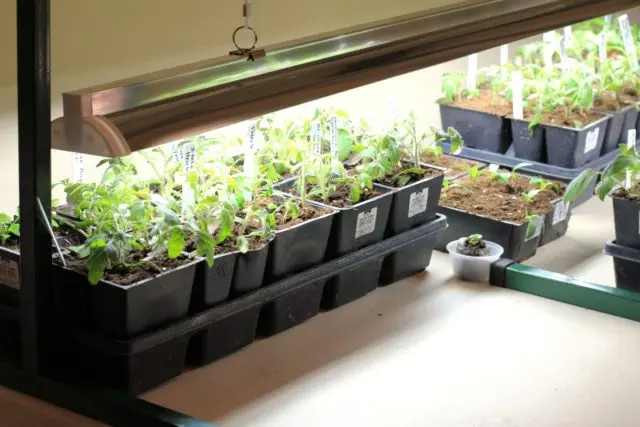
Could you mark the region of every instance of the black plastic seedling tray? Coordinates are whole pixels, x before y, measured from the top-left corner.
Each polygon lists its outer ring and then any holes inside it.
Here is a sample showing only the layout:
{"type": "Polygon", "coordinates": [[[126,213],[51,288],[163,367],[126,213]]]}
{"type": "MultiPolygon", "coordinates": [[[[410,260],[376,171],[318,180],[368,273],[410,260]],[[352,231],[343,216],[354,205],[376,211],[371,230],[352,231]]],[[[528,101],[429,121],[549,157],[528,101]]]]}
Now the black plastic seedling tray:
{"type": "Polygon", "coordinates": [[[603,251],[606,254],[613,257],[615,275],[616,287],[634,291],[640,291],[640,283],[637,278],[640,277],[640,250],[624,246],[619,244],[615,241],[609,241],[606,245],[603,251]]]}
{"type": "Polygon", "coordinates": [[[328,279],[370,263],[385,259],[389,255],[416,244],[424,244],[425,240],[431,238],[433,248],[437,234],[448,227],[446,216],[438,215],[433,221],[289,277],[156,330],[128,340],[113,339],[101,334],[80,330],[73,331],[68,356],[72,363],[67,365],[73,370],[72,374],[87,376],[105,385],[134,394],[142,393],[180,374],[184,368],[189,347],[189,361],[202,365],[225,356],[253,342],[257,334],[268,336],[301,323],[318,313],[328,279]]]}
{"type": "MultiPolygon", "coordinates": [[[[553,179],[565,182],[569,182],[576,177],[584,170],[588,168],[596,170],[602,170],[618,155],[619,150],[612,151],[578,168],[564,168],[538,162],[534,162],[515,157],[513,154],[503,154],[495,153],[464,147],[461,152],[457,156],[462,158],[511,168],[522,163],[531,163],[531,165],[519,169],[520,171],[541,176],[547,179],[553,179]]],[[[596,183],[594,181],[593,188],[587,188],[583,194],[577,198],[573,205],[576,206],[585,202],[592,197],[596,183]]],[[[442,147],[444,152],[450,153],[450,144],[446,143],[439,143],[442,147]]],[[[511,149],[506,153],[511,153],[511,149]]]]}

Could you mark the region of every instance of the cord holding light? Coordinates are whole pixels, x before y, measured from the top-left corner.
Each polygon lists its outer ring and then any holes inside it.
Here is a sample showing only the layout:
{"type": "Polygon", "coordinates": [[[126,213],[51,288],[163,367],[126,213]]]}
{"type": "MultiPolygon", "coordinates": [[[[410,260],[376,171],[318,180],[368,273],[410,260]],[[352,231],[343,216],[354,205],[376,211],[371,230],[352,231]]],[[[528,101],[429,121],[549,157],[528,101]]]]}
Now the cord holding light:
{"type": "Polygon", "coordinates": [[[246,57],[248,61],[255,61],[263,58],[267,55],[264,49],[255,49],[258,41],[258,36],[255,30],[250,26],[251,4],[249,0],[244,0],[242,11],[244,19],[244,25],[235,29],[232,35],[232,39],[233,43],[237,49],[229,52],[229,55],[246,57]],[[253,41],[250,47],[241,48],[237,41],[237,36],[242,31],[248,31],[252,33],[253,37],[253,41]]]}

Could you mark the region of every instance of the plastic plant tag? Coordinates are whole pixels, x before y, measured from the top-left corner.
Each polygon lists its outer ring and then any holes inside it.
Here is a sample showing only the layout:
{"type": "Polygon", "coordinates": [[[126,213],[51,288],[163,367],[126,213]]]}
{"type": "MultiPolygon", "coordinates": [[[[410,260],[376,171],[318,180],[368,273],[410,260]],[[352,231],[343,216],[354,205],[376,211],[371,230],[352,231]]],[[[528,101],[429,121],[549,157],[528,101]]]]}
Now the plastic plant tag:
{"type": "Polygon", "coordinates": [[[564,40],[566,46],[570,46],[572,44],[573,40],[572,27],[570,26],[565,26],[563,30],[563,34],[564,40]]]}
{"type": "Polygon", "coordinates": [[[337,117],[333,116],[329,119],[330,129],[330,152],[333,159],[338,159],[338,134],[337,117]]]}
{"type": "Polygon", "coordinates": [[[529,219],[526,232],[525,241],[528,241],[535,238],[539,236],[541,232],[543,224],[543,217],[538,215],[534,215],[529,219]]]}
{"type": "Polygon", "coordinates": [[[549,32],[545,32],[543,35],[543,57],[544,65],[545,69],[550,70],[553,68],[553,44],[555,37],[555,35],[553,31],[549,32]]]}
{"type": "Polygon", "coordinates": [[[0,284],[10,287],[19,291],[20,287],[20,276],[19,265],[16,261],[3,259],[0,259],[0,284]]]}
{"type": "Polygon", "coordinates": [[[361,212],[358,214],[357,219],[355,234],[356,239],[371,233],[375,230],[377,215],[378,208],[376,206],[370,210],[361,212]]]}
{"type": "Polygon", "coordinates": [[[568,44],[566,36],[563,36],[560,45],[560,49],[561,67],[563,71],[566,71],[569,67],[569,59],[567,51],[567,48],[568,44]]]}
{"type": "Polygon", "coordinates": [[[607,60],[607,35],[606,31],[602,31],[599,36],[599,57],[600,63],[605,63],[607,60]]]}
{"type": "Polygon", "coordinates": [[[183,152],[180,148],[179,143],[176,143],[171,145],[171,151],[173,156],[177,162],[181,162],[183,159],[183,152]]]}
{"type": "Polygon", "coordinates": [[[606,28],[610,27],[612,22],[612,15],[606,15],[604,16],[605,28],[606,28]]]}
{"type": "MultiPolygon", "coordinates": [[[[196,157],[195,144],[192,142],[183,143],[182,150],[182,155],[184,163],[184,172],[187,173],[191,172],[195,166],[196,157]]],[[[193,204],[195,199],[194,190],[187,179],[186,181],[182,183],[182,193],[181,197],[182,201],[182,216],[185,216],[188,208],[193,204]]]]}
{"type": "Polygon", "coordinates": [[[84,154],[80,153],[75,153],[75,151],[72,155],[72,181],[80,183],[84,182],[84,173],[85,169],[84,164],[84,154]]]}
{"type": "MultiPolygon", "coordinates": [[[[632,148],[635,146],[636,140],[636,129],[630,129],[628,130],[627,139],[627,148],[632,148]]],[[[631,172],[628,168],[626,171],[625,180],[625,189],[629,190],[630,189],[632,184],[631,181],[631,172]]]]}
{"type": "Polygon", "coordinates": [[[410,194],[409,203],[408,214],[408,218],[411,218],[426,211],[428,202],[429,188],[424,188],[423,190],[416,192],[410,194]]]}
{"type": "Polygon", "coordinates": [[[500,65],[505,65],[508,63],[509,59],[509,44],[505,44],[500,46],[500,65]]]}
{"type": "Polygon", "coordinates": [[[512,101],[513,109],[512,114],[515,119],[519,120],[523,120],[524,115],[523,108],[524,110],[523,104],[522,85],[523,87],[522,77],[521,73],[518,71],[512,74],[512,101]]]}
{"type": "Polygon", "coordinates": [[[397,104],[396,103],[394,99],[389,99],[388,103],[389,121],[389,125],[387,126],[389,130],[392,130],[395,125],[397,122],[399,117],[397,104]]]}
{"type": "Polygon", "coordinates": [[[565,203],[562,199],[561,201],[557,202],[554,208],[553,214],[552,225],[555,225],[566,220],[570,205],[569,201],[565,203]]]}
{"type": "Polygon", "coordinates": [[[477,87],[477,80],[478,58],[478,53],[469,55],[468,59],[467,82],[467,89],[471,92],[475,91],[477,87]]]}
{"type": "Polygon", "coordinates": [[[321,154],[321,136],[320,125],[319,121],[316,120],[312,122],[311,127],[312,154],[319,155],[321,154]]]}
{"type": "Polygon", "coordinates": [[[596,127],[588,131],[586,138],[584,152],[585,154],[591,151],[596,148],[598,141],[599,137],[600,129],[599,127],[596,127]]]}
{"type": "Polygon", "coordinates": [[[628,16],[627,14],[623,14],[618,17],[618,21],[623,39],[627,56],[633,68],[638,69],[638,61],[636,47],[632,34],[628,16]]]}

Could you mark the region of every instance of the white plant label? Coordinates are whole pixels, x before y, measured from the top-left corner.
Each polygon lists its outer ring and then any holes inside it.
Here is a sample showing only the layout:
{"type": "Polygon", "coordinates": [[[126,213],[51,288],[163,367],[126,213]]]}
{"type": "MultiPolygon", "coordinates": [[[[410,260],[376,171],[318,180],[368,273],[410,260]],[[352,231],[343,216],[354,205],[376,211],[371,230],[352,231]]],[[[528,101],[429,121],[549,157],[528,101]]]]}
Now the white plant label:
{"type": "Polygon", "coordinates": [[[572,44],[573,40],[572,27],[570,26],[565,26],[563,30],[564,41],[566,45],[566,46],[570,46],[572,44]]]}
{"type": "Polygon", "coordinates": [[[566,203],[562,200],[555,204],[552,222],[552,225],[555,225],[566,220],[570,205],[570,203],[566,203]]]}
{"type": "Polygon", "coordinates": [[[509,61],[509,44],[505,44],[500,46],[500,65],[506,65],[509,61]]]}
{"type": "Polygon", "coordinates": [[[542,229],[544,216],[535,216],[534,218],[530,219],[527,227],[527,231],[525,241],[528,241],[537,237],[540,235],[542,229]]]}
{"type": "Polygon", "coordinates": [[[429,188],[425,188],[421,191],[415,192],[410,194],[408,212],[408,218],[411,218],[417,215],[425,212],[427,208],[429,192],[429,188]]]}
{"type": "Polygon", "coordinates": [[[543,57],[544,65],[545,69],[550,70],[553,68],[553,44],[555,37],[554,32],[547,32],[543,34],[543,57]]]}
{"type": "Polygon", "coordinates": [[[255,166],[256,161],[255,157],[256,139],[257,127],[255,122],[249,125],[247,137],[247,143],[245,144],[244,163],[244,173],[250,177],[250,178],[254,178],[256,173],[255,166]]]}
{"type": "Polygon", "coordinates": [[[72,181],[80,183],[84,182],[84,174],[85,170],[84,161],[84,154],[80,153],[72,153],[72,181]]]}
{"type": "Polygon", "coordinates": [[[599,36],[599,59],[601,63],[603,63],[607,61],[607,35],[606,31],[602,31],[599,36]]]}
{"type": "Polygon", "coordinates": [[[183,159],[183,152],[180,148],[178,143],[174,144],[172,144],[171,149],[172,154],[175,159],[177,162],[181,162],[183,159]]]}
{"type": "MultiPolygon", "coordinates": [[[[184,172],[187,173],[191,172],[195,168],[196,154],[196,148],[194,142],[189,142],[182,145],[182,153],[184,164],[184,172]]],[[[182,216],[184,217],[188,209],[194,202],[195,198],[194,189],[186,179],[182,184],[182,216]]]]}
{"type": "Polygon", "coordinates": [[[636,47],[632,34],[628,16],[627,14],[624,14],[620,16],[619,15],[618,20],[622,35],[626,51],[629,59],[631,63],[634,68],[638,68],[638,61],[636,47]]]}
{"type": "Polygon", "coordinates": [[[468,59],[467,82],[467,89],[470,91],[475,91],[477,87],[477,80],[478,58],[478,53],[469,55],[468,59]]]}
{"type": "Polygon", "coordinates": [[[334,159],[338,159],[338,134],[337,117],[333,116],[329,119],[330,129],[330,151],[331,155],[334,159]]]}
{"type": "Polygon", "coordinates": [[[388,126],[389,130],[393,129],[399,118],[398,109],[397,105],[394,99],[390,99],[388,103],[389,117],[389,124],[388,126]]]}
{"type": "Polygon", "coordinates": [[[311,123],[311,133],[312,149],[312,153],[316,155],[321,155],[321,136],[320,125],[319,121],[316,120],[311,123]]]}
{"type": "Polygon", "coordinates": [[[605,23],[605,27],[610,27],[610,26],[612,22],[612,15],[606,15],[604,18],[605,23]]]}
{"type": "Polygon", "coordinates": [[[512,114],[515,119],[519,120],[523,120],[524,115],[523,108],[523,84],[521,72],[517,71],[512,74],[512,101],[513,109],[512,114]]]}
{"type": "MultiPolygon", "coordinates": [[[[630,129],[628,130],[627,139],[627,148],[631,148],[635,147],[636,139],[636,129],[630,129]]],[[[631,182],[631,172],[628,168],[626,171],[625,180],[625,187],[627,190],[631,188],[632,183],[631,182]]]]}
{"type": "Polygon", "coordinates": [[[585,154],[595,149],[598,143],[600,129],[599,127],[595,127],[587,133],[585,144],[584,152],[585,154]]]}
{"type": "Polygon", "coordinates": [[[358,214],[357,219],[355,234],[356,239],[369,234],[373,232],[376,227],[377,212],[378,210],[376,206],[370,210],[361,212],[358,214]]]}
{"type": "Polygon", "coordinates": [[[560,50],[561,66],[562,70],[567,70],[569,66],[569,62],[568,53],[567,54],[568,48],[567,50],[568,43],[566,37],[563,36],[560,46],[560,50]]]}
{"type": "Polygon", "coordinates": [[[19,265],[16,261],[10,260],[0,259],[0,283],[9,287],[19,290],[20,288],[20,278],[19,265]]]}

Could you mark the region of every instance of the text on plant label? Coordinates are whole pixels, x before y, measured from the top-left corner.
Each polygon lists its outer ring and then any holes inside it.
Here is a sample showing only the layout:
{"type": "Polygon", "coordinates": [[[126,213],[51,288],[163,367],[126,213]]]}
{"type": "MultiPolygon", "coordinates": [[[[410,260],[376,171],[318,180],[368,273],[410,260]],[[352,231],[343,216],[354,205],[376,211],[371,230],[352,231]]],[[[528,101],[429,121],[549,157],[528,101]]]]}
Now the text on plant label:
{"type": "Polygon", "coordinates": [[[321,154],[321,136],[320,125],[319,121],[316,120],[312,122],[311,129],[312,152],[313,154],[317,155],[321,154]]]}
{"type": "Polygon", "coordinates": [[[72,158],[73,165],[72,174],[72,181],[80,183],[84,182],[84,173],[85,169],[84,164],[84,155],[81,153],[73,153],[72,158]]]}
{"type": "Polygon", "coordinates": [[[408,218],[411,218],[426,211],[428,202],[429,188],[424,188],[423,190],[416,192],[410,194],[409,201],[408,214],[408,218]]]}
{"type": "Polygon", "coordinates": [[[15,289],[20,289],[20,279],[19,266],[16,261],[10,260],[0,259],[0,284],[2,284],[15,289]]]}
{"type": "Polygon", "coordinates": [[[596,127],[589,131],[588,132],[586,138],[584,152],[585,154],[595,149],[598,143],[599,135],[600,131],[600,127],[596,127]]]}
{"type": "Polygon", "coordinates": [[[477,79],[478,57],[478,53],[470,55],[469,54],[468,61],[467,84],[467,89],[470,91],[475,91],[477,86],[477,79]]]}
{"type": "Polygon", "coordinates": [[[332,116],[329,121],[330,125],[330,151],[332,158],[338,158],[338,133],[337,118],[336,116],[332,116]]]}
{"type": "Polygon", "coordinates": [[[376,226],[377,212],[379,208],[375,207],[368,211],[360,212],[357,217],[356,226],[355,237],[356,239],[369,234],[375,230],[376,226]]]}
{"type": "Polygon", "coordinates": [[[555,205],[553,214],[552,225],[555,225],[561,222],[565,221],[569,210],[569,203],[565,203],[565,202],[561,200],[555,205]]]}

